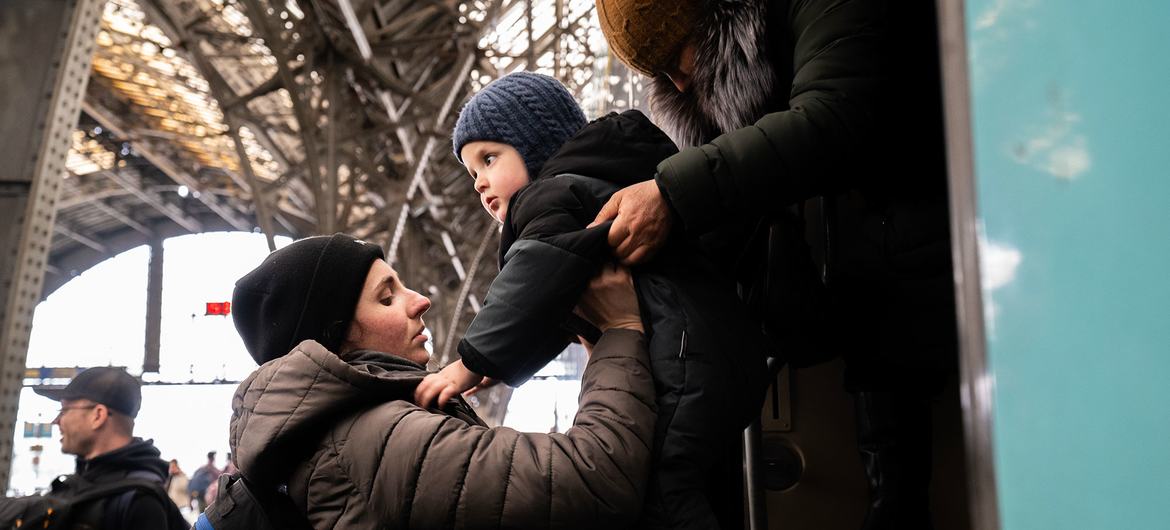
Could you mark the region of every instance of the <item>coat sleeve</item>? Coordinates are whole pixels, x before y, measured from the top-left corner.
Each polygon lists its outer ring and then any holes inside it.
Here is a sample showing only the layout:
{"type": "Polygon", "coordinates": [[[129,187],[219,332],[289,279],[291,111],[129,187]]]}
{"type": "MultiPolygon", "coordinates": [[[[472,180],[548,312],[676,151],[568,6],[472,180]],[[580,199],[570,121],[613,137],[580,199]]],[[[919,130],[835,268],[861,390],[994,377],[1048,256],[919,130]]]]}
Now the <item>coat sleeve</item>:
{"type": "Polygon", "coordinates": [[[512,386],[519,386],[562,351],[571,338],[562,327],[597,268],[600,258],[608,254],[605,238],[608,225],[585,230],[580,219],[581,201],[567,188],[544,186],[527,194],[523,202],[516,201],[513,217],[520,235],[507,252],[504,266],[489,287],[482,309],[475,317],[458,346],[464,364],[474,372],[502,380],[512,386]]]}
{"type": "MultiPolygon", "coordinates": [[[[578,412],[572,427],[562,434],[521,433],[509,428],[485,428],[440,415],[421,413],[406,416],[386,442],[384,462],[391,456],[412,453],[395,443],[425,442],[427,447],[413,484],[405,484],[399,490],[410,494],[408,527],[423,528],[625,528],[634,522],[639,514],[650,466],[650,451],[656,414],[653,387],[644,339],[640,333],[624,330],[610,330],[598,341],[583,376],[578,412]],[[424,436],[404,434],[426,432],[424,436]]],[[[383,475],[386,480],[406,480],[392,473],[383,475]]]]}
{"type": "Polygon", "coordinates": [[[778,212],[788,205],[856,183],[850,167],[864,162],[875,128],[874,110],[882,83],[880,15],[880,0],[792,1],[788,18],[794,38],[793,81],[787,110],[768,114],[752,125],[719,136],[709,144],[685,149],[659,163],[657,180],[688,232],[700,237],[728,215],[741,211],[763,216],[778,212]]]}

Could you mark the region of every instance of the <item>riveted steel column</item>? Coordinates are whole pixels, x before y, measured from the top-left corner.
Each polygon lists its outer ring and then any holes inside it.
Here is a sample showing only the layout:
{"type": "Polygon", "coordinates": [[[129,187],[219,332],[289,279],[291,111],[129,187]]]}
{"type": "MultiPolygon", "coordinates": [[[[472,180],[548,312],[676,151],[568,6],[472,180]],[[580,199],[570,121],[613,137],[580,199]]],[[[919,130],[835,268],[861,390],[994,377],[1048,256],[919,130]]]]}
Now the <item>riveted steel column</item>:
{"type": "Polygon", "coordinates": [[[148,269],[146,318],[145,333],[143,372],[158,373],[160,365],[161,317],[164,254],[163,240],[155,235],[150,241],[150,256],[148,269]]]}
{"type": "Polygon", "coordinates": [[[39,299],[55,217],[58,192],[73,131],[76,126],[89,72],[104,0],[6,0],[0,3],[0,139],[0,160],[7,161],[0,165],[0,485],[8,485],[14,427],[34,309],[39,299]]]}

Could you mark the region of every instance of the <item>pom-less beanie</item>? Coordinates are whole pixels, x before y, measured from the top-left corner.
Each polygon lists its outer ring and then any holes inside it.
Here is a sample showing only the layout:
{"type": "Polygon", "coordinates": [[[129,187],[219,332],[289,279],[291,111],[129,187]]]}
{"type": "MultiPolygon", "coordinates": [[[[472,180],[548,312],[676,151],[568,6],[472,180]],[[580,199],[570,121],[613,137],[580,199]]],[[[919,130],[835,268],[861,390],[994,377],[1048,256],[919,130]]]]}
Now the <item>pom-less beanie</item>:
{"type": "Polygon", "coordinates": [[[600,26],[612,53],[624,64],[648,77],[653,77],[664,70],[682,48],[688,38],[694,31],[700,15],[701,0],[597,0],[596,4],[600,26]]]}
{"type": "Polygon", "coordinates": [[[572,95],[558,80],[548,76],[527,72],[515,72],[502,77],[486,86],[468,100],[459,115],[453,135],[453,146],[456,157],[463,163],[460,151],[466,144],[476,141],[491,141],[507,144],[516,149],[523,159],[530,178],[535,178],[547,159],[587,123],[585,117],[572,95]]]}
{"type": "Polygon", "coordinates": [[[233,321],[248,351],[259,365],[287,354],[303,340],[315,340],[334,353],[338,353],[349,327],[372,263],[385,256],[379,245],[364,242],[346,234],[337,233],[331,236],[318,236],[301,239],[269,254],[261,264],[236,282],[232,300],[233,321]]]}

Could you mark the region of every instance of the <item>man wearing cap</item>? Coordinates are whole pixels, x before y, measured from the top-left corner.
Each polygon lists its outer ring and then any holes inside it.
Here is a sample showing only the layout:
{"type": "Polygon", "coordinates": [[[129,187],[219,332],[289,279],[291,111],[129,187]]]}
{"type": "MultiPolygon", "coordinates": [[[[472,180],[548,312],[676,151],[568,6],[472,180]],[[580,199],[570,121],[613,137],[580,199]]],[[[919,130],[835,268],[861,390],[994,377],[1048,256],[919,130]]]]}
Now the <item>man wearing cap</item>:
{"type": "MultiPolygon", "coordinates": [[[[96,367],[81,372],[63,389],[36,389],[37,393],[61,403],[60,411],[53,423],[58,425],[61,435],[62,453],[77,455],[75,474],[64,480],[64,484],[81,484],[72,496],[83,493],[82,489],[129,478],[157,481],[160,489],[168,474],[168,466],[151,440],[145,440],[133,436],[134,421],[141,404],[141,391],[139,381],[121,369],[109,367],[96,367]],[[82,481],[70,481],[79,476],[82,481]]],[[[93,502],[104,503],[97,511],[105,529],[168,529],[168,514],[172,514],[171,523],[175,523],[172,507],[164,505],[165,492],[160,496],[144,494],[136,489],[93,502]]]]}
{"type": "Polygon", "coordinates": [[[931,468],[930,401],[955,374],[957,361],[935,2],[926,0],[597,0],[598,17],[613,56],[648,78],[649,101],[656,121],[682,149],[659,164],[654,175],[615,194],[594,222],[614,219],[608,241],[625,264],[636,264],[655,254],[673,230],[698,240],[710,255],[722,260],[773,340],[778,353],[796,367],[838,354],[846,360],[845,388],[854,394],[859,451],[869,480],[871,504],[864,528],[930,529],[927,495],[931,468]]]}

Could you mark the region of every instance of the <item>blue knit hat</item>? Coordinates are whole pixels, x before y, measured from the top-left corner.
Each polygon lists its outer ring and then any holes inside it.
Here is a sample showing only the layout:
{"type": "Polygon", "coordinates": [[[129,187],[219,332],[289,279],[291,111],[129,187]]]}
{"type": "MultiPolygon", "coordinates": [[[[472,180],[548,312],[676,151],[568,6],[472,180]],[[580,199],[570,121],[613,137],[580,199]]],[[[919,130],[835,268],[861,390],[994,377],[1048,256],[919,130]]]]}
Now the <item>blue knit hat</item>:
{"type": "Polygon", "coordinates": [[[476,141],[490,141],[504,143],[516,149],[524,160],[530,179],[535,178],[543,165],[559,148],[586,124],[585,116],[569,91],[557,80],[549,76],[527,72],[514,72],[491,83],[470,98],[461,111],[453,133],[453,146],[456,158],[463,163],[460,153],[465,144],[476,141]]]}

